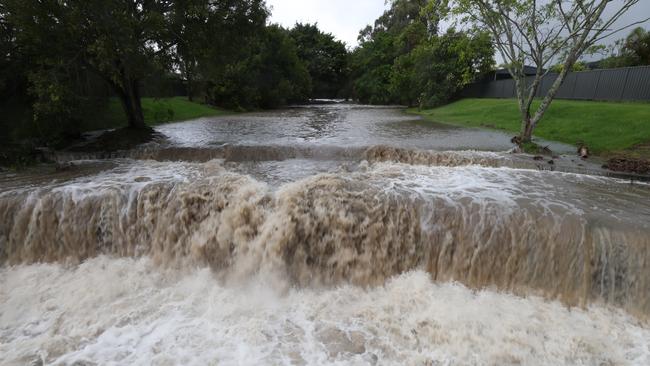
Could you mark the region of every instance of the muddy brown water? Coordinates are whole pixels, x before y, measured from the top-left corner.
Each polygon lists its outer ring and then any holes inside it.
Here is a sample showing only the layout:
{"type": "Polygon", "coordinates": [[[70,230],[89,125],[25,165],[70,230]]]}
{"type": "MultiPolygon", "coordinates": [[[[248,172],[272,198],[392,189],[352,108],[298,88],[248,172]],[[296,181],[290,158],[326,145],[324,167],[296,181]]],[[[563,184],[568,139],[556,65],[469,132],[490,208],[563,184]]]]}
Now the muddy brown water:
{"type": "MultiPolygon", "coordinates": [[[[167,139],[111,156],[61,154],[61,161],[75,160],[64,170],[41,168],[18,174],[0,175],[0,356],[1,364],[43,363],[220,364],[647,364],[650,358],[650,186],[599,175],[577,174],[578,166],[567,162],[565,172],[542,170],[538,162],[504,153],[511,147],[508,134],[425,123],[396,108],[336,104],[197,120],[158,127],[167,139]]],[[[553,150],[568,153],[571,147],[554,144],[553,150]]]]}

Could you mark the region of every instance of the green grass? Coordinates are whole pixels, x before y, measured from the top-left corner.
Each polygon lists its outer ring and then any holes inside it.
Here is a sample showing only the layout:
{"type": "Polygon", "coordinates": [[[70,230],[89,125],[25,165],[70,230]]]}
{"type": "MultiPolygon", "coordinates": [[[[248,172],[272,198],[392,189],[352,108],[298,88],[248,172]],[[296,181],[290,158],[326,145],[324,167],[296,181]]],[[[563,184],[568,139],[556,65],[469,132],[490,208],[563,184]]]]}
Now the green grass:
{"type": "MultiPolygon", "coordinates": [[[[650,103],[631,103],[584,101],[554,100],[533,134],[540,138],[572,144],[585,143],[594,154],[605,155],[618,154],[625,150],[629,153],[641,149],[641,145],[650,144],[650,103]]],[[[410,112],[422,115],[426,120],[457,125],[498,129],[516,133],[520,131],[520,121],[517,103],[515,99],[464,99],[438,108],[419,111],[411,108],[410,112]]],[[[535,101],[533,107],[537,107],[540,101],[535,101]]]]}
{"type": "MultiPolygon", "coordinates": [[[[154,126],[160,124],[213,116],[225,115],[233,112],[227,111],[210,106],[194,102],[190,102],[186,97],[171,97],[169,98],[142,98],[142,104],[145,121],[147,125],[154,126]]],[[[127,127],[127,118],[118,99],[112,98],[109,102],[108,106],[102,111],[98,112],[98,116],[85,118],[81,127],[83,131],[87,131],[111,128],[127,127]]]]}

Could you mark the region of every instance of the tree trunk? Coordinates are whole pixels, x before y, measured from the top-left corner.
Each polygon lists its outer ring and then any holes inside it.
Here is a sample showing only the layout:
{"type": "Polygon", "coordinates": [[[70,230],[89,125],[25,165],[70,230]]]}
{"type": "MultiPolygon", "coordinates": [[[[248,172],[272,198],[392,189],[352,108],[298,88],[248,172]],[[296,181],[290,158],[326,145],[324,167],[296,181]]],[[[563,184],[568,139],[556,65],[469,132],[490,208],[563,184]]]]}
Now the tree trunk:
{"type": "Polygon", "coordinates": [[[194,100],[194,71],[191,66],[186,65],[185,68],[185,76],[187,79],[187,99],[191,102],[195,101],[194,100]]]}
{"type": "Polygon", "coordinates": [[[194,100],[195,84],[194,76],[195,74],[195,67],[196,63],[191,55],[188,51],[186,47],[182,47],[180,52],[186,56],[181,58],[181,73],[185,76],[186,82],[186,91],[189,102],[194,100]]]}
{"type": "Polygon", "coordinates": [[[534,127],[534,126],[529,116],[522,121],[522,128],[520,136],[521,142],[524,143],[531,142],[532,140],[532,135],[534,127]]]}
{"type": "Polygon", "coordinates": [[[185,70],[184,75],[185,73],[186,83],[186,91],[188,99],[191,103],[194,99],[194,88],[193,71],[191,70],[191,66],[190,66],[186,63],[184,68],[185,70]]]}
{"type": "Polygon", "coordinates": [[[123,107],[125,113],[127,117],[128,125],[130,128],[141,129],[147,128],[144,121],[140,95],[137,81],[131,80],[124,83],[124,88],[119,88],[117,92],[123,107]]]}
{"type": "Polygon", "coordinates": [[[191,103],[192,102],[194,101],[194,97],[193,82],[192,78],[190,74],[188,74],[187,79],[187,93],[188,99],[191,103]]]}

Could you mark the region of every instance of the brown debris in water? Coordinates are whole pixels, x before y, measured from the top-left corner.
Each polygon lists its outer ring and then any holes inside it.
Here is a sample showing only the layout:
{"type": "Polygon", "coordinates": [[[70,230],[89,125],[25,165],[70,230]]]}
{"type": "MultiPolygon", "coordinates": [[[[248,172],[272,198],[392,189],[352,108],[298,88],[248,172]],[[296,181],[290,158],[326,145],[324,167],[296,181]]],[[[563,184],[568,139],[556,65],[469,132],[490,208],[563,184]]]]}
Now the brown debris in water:
{"type": "Polygon", "coordinates": [[[611,158],[604,166],[604,168],[614,171],[620,172],[624,172],[640,174],[646,174],[650,173],[650,161],[642,159],[628,158],[611,158]]]}

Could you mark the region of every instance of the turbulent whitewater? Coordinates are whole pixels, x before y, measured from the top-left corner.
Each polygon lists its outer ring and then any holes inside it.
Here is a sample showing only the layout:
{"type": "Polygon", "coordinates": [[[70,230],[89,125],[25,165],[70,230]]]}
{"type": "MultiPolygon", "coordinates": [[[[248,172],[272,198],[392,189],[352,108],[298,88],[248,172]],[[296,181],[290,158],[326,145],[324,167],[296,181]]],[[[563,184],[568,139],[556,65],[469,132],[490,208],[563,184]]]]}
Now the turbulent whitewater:
{"type": "MultiPolygon", "coordinates": [[[[585,364],[642,365],[650,363],[650,186],[607,177],[535,170],[535,163],[517,160],[501,153],[456,151],[436,152],[433,146],[392,147],[377,137],[381,145],[345,144],[329,132],[288,144],[291,138],[265,126],[258,141],[208,141],[196,146],[184,146],[188,132],[174,134],[175,124],[161,129],[173,141],[123,153],[119,159],[76,161],[70,170],[0,176],[0,364],[421,364],[585,364]],[[272,131],[280,140],[267,140],[272,131]]],[[[393,110],[331,107],[317,107],[334,116],[321,123],[343,123],[352,118],[368,124],[364,143],[387,132],[358,114],[386,115],[384,125],[409,123],[393,110]]],[[[223,139],[226,121],[200,121],[201,128],[218,128],[214,138],[223,139]]],[[[314,108],[307,108],[294,122],[314,121],[314,108]]],[[[396,144],[416,140],[412,135],[396,134],[396,144]]]]}

